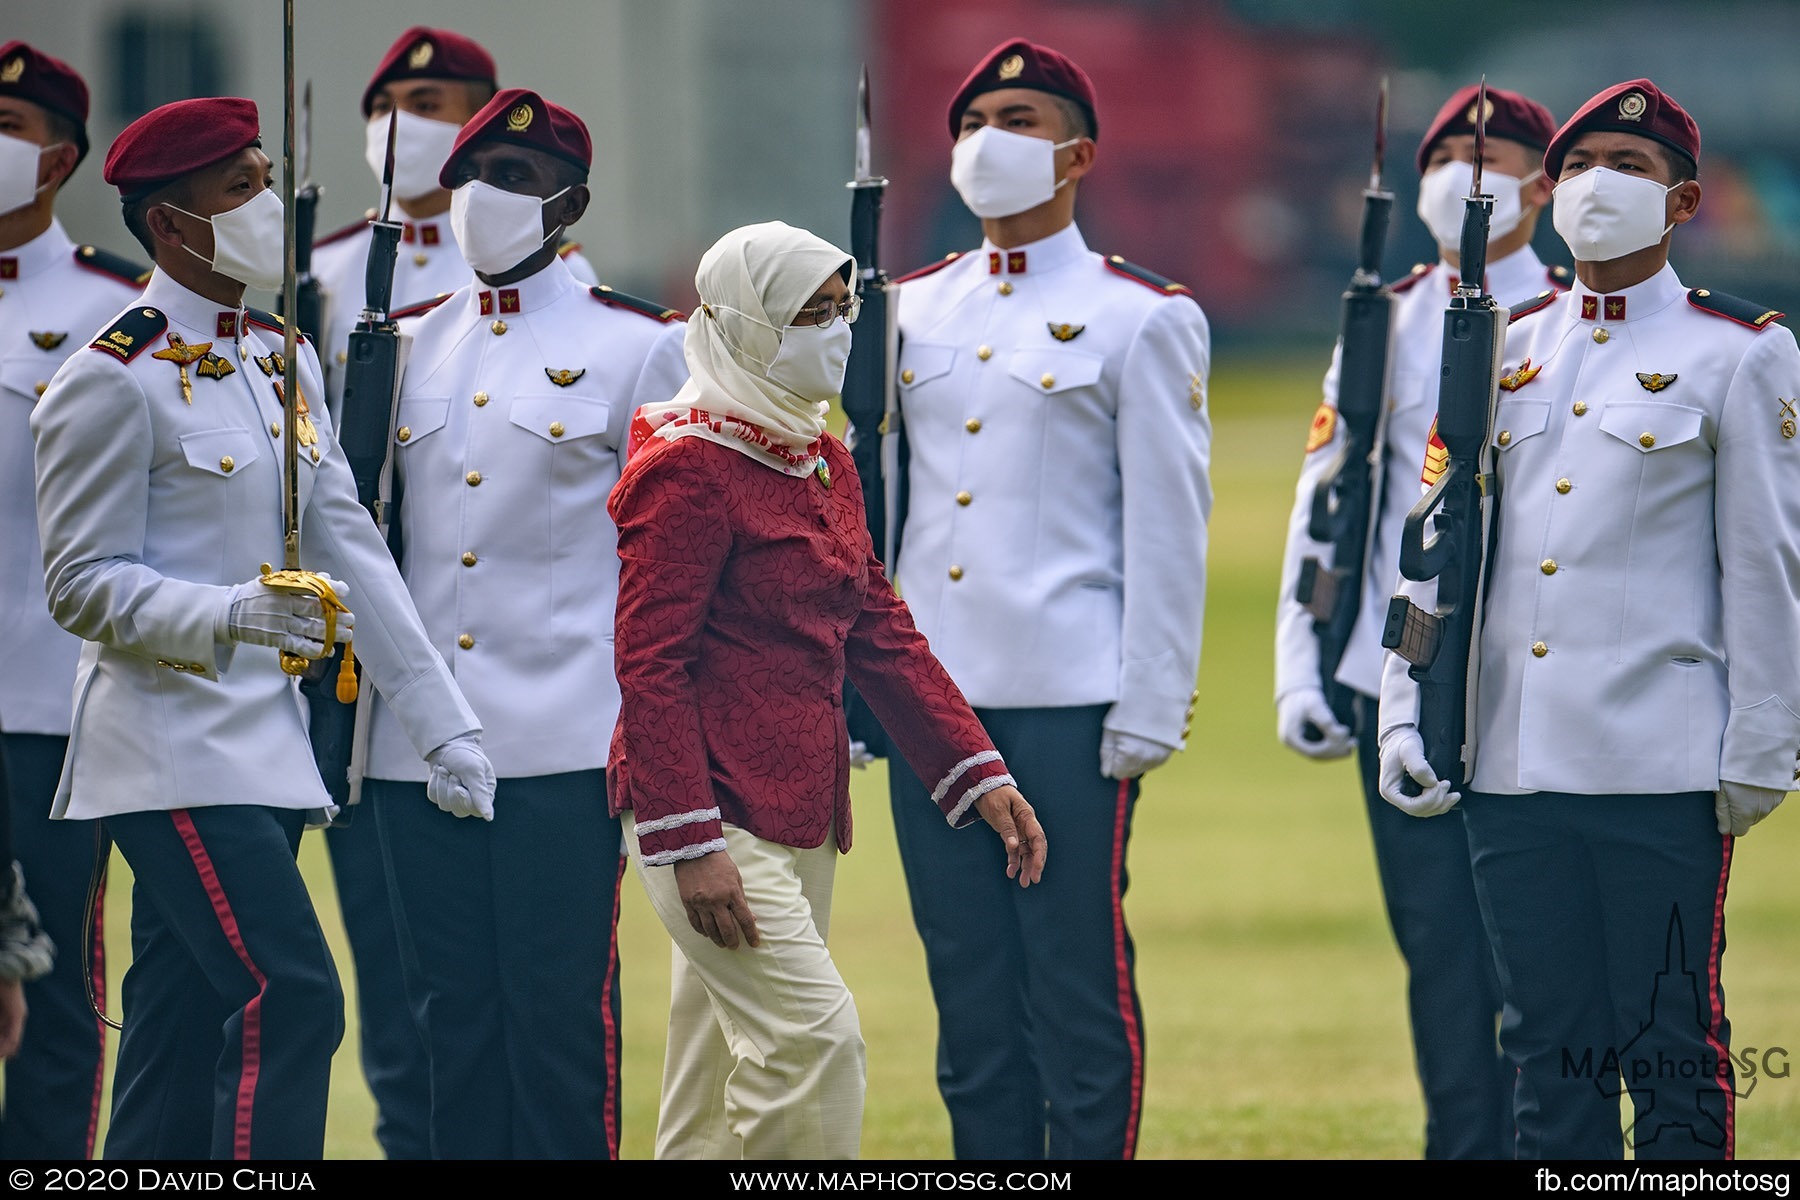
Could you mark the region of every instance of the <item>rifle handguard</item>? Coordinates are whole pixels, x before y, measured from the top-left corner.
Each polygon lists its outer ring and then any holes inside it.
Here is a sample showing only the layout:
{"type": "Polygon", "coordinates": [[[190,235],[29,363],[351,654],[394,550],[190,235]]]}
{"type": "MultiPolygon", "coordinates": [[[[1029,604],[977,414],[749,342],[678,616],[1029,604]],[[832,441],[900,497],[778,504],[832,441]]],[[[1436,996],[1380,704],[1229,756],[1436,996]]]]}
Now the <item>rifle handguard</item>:
{"type": "MultiPolygon", "coordinates": [[[[324,612],[325,629],[322,658],[331,654],[336,643],[337,613],[349,611],[331,585],[331,581],[323,574],[297,569],[273,570],[270,564],[264,562],[261,566],[260,582],[274,591],[292,595],[309,595],[318,599],[324,612]]],[[[315,659],[283,650],[279,656],[282,670],[289,675],[302,675],[315,659]]],[[[347,646],[345,660],[349,663],[350,655],[347,646]]],[[[342,679],[339,683],[341,699],[342,679]]]]}

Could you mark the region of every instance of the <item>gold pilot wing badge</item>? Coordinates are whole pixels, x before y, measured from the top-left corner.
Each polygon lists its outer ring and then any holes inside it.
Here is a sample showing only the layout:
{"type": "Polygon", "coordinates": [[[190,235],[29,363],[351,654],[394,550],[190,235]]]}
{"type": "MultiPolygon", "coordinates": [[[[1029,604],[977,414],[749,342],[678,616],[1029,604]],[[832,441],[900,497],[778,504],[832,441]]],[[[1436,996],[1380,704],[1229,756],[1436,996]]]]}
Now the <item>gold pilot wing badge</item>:
{"type": "Polygon", "coordinates": [[[236,372],[236,367],[224,357],[209,352],[199,361],[196,371],[197,376],[222,379],[236,372]]]}
{"type": "Polygon", "coordinates": [[[581,369],[572,371],[568,369],[553,369],[546,367],[545,372],[548,379],[559,387],[568,387],[585,375],[585,369],[581,369]]]}
{"type": "Polygon", "coordinates": [[[40,349],[46,351],[51,351],[57,349],[66,339],[69,333],[65,332],[31,332],[29,336],[34,344],[40,349]]]}
{"type": "Polygon", "coordinates": [[[1537,366],[1533,365],[1528,357],[1516,370],[1503,376],[1499,381],[1499,388],[1510,392],[1518,390],[1532,380],[1541,371],[1541,365],[1537,366]]]}
{"type": "Polygon", "coordinates": [[[1659,392],[1677,380],[1678,376],[1674,374],[1650,373],[1638,372],[1636,377],[1640,384],[1648,391],[1654,393],[1659,392]]]}
{"type": "Polygon", "coordinates": [[[286,369],[284,358],[280,352],[273,352],[266,356],[255,356],[255,362],[265,375],[272,377],[279,374],[285,377],[286,369]]]}
{"type": "Polygon", "coordinates": [[[152,353],[153,358],[176,363],[178,367],[181,391],[185,403],[192,405],[191,383],[187,371],[188,365],[201,359],[210,353],[213,342],[208,342],[190,345],[178,334],[171,331],[167,334],[168,348],[152,353]]]}
{"type": "Polygon", "coordinates": [[[1067,323],[1048,322],[1047,326],[1051,334],[1056,340],[1064,342],[1072,340],[1085,330],[1085,325],[1075,325],[1067,323]]]}

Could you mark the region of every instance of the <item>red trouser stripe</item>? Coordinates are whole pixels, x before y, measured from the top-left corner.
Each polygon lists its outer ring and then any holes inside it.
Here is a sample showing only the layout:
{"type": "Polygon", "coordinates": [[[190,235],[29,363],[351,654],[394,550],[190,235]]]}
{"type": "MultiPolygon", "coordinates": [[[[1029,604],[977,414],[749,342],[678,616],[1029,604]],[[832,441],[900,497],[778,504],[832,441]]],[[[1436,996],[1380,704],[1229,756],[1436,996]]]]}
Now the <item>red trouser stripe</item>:
{"type": "Polygon", "coordinates": [[[1119,781],[1115,808],[1112,857],[1110,866],[1112,915],[1119,1008],[1131,1057],[1130,1109],[1125,1130],[1123,1159],[1134,1159],[1142,1108],[1143,1076],[1144,1060],[1140,1024],[1133,993],[1130,965],[1126,957],[1126,936],[1121,887],[1125,846],[1125,828],[1131,780],[1119,781]]]}
{"type": "Polygon", "coordinates": [[[240,1069],[233,1125],[233,1156],[237,1159],[251,1159],[251,1137],[255,1090],[260,1068],[261,1009],[267,986],[267,979],[253,961],[243,941],[237,921],[211,859],[187,810],[174,810],[171,816],[192,860],[226,940],[257,984],[257,993],[244,1007],[240,1069]]]}
{"type": "Polygon", "coordinates": [[[1725,1092],[1725,1158],[1735,1159],[1735,1089],[1724,1084],[1730,1067],[1728,1054],[1719,1038],[1719,1028],[1723,1015],[1723,999],[1720,982],[1723,936],[1723,919],[1728,880],[1735,839],[1728,834],[1722,837],[1722,859],[1711,922],[1707,967],[1708,1002],[1710,1011],[1707,1040],[1719,1063],[1717,1081],[1725,1092]]]}

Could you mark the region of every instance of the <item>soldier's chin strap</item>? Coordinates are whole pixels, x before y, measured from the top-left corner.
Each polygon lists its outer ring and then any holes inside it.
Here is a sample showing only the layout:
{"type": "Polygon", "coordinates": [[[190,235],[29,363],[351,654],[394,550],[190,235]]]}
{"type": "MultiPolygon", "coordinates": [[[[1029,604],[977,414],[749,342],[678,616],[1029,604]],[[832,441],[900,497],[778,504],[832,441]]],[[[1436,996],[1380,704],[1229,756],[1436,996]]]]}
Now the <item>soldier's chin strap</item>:
{"type": "Polygon", "coordinates": [[[96,969],[103,970],[104,956],[96,954],[99,912],[104,894],[112,845],[112,841],[103,820],[95,820],[95,852],[84,909],[83,923],[84,983],[90,1008],[98,1020],[115,1031],[122,1031],[122,1023],[106,1015],[94,977],[96,969]]]}

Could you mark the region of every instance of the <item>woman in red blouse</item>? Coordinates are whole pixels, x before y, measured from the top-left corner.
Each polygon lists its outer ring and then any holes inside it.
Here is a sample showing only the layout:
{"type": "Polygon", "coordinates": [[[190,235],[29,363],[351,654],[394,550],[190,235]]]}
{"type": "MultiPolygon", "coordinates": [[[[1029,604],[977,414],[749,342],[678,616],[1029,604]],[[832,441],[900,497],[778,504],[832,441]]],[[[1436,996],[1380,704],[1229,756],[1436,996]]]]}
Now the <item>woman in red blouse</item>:
{"type": "Polygon", "coordinates": [[[1047,851],[1043,830],[963,696],[932,654],[875,558],[850,453],[824,429],[828,404],[841,387],[856,305],[848,288],[855,260],[815,235],[774,221],[729,232],[704,255],[695,279],[702,302],[689,321],[684,349],[692,378],[671,402],[642,407],[632,422],[633,454],[608,506],[619,528],[620,581],[614,638],[623,707],[610,752],[608,792],[638,874],[675,945],[670,1021],[656,1151],[658,1158],[856,1158],[865,1084],[864,1049],[854,1003],[826,948],[835,855],[850,848],[849,747],[841,701],[846,672],[920,777],[937,781],[934,799],[953,827],[984,820],[1005,840],[1008,876],[1026,888],[1040,879],[1047,851]]]}

